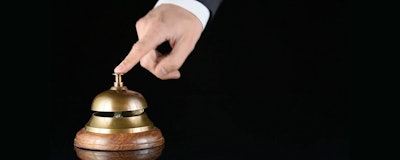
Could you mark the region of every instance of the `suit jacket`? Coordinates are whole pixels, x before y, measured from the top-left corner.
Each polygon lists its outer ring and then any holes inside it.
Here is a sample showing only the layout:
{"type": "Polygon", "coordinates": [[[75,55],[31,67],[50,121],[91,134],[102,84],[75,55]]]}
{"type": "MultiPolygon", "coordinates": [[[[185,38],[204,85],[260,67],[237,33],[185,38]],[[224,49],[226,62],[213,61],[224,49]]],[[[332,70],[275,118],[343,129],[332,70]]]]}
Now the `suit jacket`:
{"type": "Polygon", "coordinates": [[[223,0],[197,0],[206,6],[210,11],[211,15],[210,13],[210,18],[211,20],[213,16],[214,16],[223,0]]]}

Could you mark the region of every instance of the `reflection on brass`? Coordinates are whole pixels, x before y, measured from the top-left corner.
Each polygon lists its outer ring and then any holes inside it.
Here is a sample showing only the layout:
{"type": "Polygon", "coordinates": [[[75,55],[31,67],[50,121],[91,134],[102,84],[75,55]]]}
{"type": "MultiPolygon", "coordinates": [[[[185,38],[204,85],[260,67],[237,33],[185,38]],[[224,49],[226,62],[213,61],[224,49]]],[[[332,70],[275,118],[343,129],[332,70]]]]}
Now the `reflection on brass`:
{"type": "Polygon", "coordinates": [[[164,147],[162,144],[161,146],[145,149],[130,151],[100,151],[83,149],[76,147],[74,149],[76,153],[77,156],[82,160],[154,160],[158,159],[161,155],[164,147]]]}
{"type": "Polygon", "coordinates": [[[145,98],[140,93],[130,90],[125,86],[121,86],[122,84],[120,78],[115,78],[120,82],[114,82],[114,86],[112,87],[108,90],[104,91],[96,96],[93,101],[91,109],[94,111],[107,112],[131,111],[144,109],[148,107],[145,98]]]}
{"type": "Polygon", "coordinates": [[[92,103],[92,110],[95,111],[89,121],[85,126],[85,129],[90,132],[107,134],[120,133],[134,133],[147,131],[153,128],[153,124],[144,112],[144,109],[147,108],[147,103],[143,96],[139,93],[134,91],[128,90],[126,86],[124,86],[122,81],[121,74],[115,74],[115,80],[114,85],[108,90],[102,92],[95,97],[92,103]]]}
{"type": "Polygon", "coordinates": [[[155,127],[144,111],[148,107],[146,101],[140,93],[128,89],[123,83],[121,79],[121,74],[115,74],[115,81],[113,86],[108,90],[102,92],[94,98],[91,108],[94,112],[89,120],[82,129],[77,132],[74,141],[74,146],[76,147],[93,150],[110,151],[116,151],[141,150],[156,147],[164,144],[164,138],[159,128],[155,127]]]}
{"type": "Polygon", "coordinates": [[[114,87],[118,88],[119,87],[124,87],[123,84],[122,80],[122,76],[123,75],[119,74],[114,73],[113,75],[115,75],[115,78],[114,87]]]}
{"type": "Polygon", "coordinates": [[[92,103],[92,110],[95,111],[111,112],[126,111],[139,110],[147,108],[147,104],[145,100],[141,94],[133,91],[122,89],[124,90],[108,90],[101,93],[97,95],[94,99],[92,103]]]}
{"type": "MultiPolygon", "coordinates": [[[[101,112],[95,112],[92,116],[87,124],[86,123],[85,129],[90,132],[99,133],[109,134],[116,133],[135,133],[140,132],[147,131],[153,128],[153,124],[147,116],[145,112],[139,115],[133,116],[129,116],[127,117],[121,112],[117,118],[113,113],[101,112]]],[[[133,112],[129,112],[127,113],[131,113],[133,112]]]]}

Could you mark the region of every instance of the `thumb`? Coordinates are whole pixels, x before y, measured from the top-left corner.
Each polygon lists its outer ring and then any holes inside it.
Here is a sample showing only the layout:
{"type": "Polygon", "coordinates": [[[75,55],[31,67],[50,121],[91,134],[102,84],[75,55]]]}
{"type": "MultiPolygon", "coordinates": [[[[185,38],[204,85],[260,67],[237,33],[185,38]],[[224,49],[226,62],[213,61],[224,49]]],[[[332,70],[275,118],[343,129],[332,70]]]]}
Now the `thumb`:
{"type": "Polygon", "coordinates": [[[179,79],[181,75],[178,69],[172,70],[169,71],[169,72],[162,66],[158,66],[156,69],[155,76],[163,80],[174,79],[179,79]]]}
{"type": "Polygon", "coordinates": [[[155,67],[155,74],[158,78],[163,79],[176,79],[180,78],[180,74],[179,70],[192,50],[194,48],[192,47],[186,43],[177,43],[169,54],[161,58],[155,67]]]}

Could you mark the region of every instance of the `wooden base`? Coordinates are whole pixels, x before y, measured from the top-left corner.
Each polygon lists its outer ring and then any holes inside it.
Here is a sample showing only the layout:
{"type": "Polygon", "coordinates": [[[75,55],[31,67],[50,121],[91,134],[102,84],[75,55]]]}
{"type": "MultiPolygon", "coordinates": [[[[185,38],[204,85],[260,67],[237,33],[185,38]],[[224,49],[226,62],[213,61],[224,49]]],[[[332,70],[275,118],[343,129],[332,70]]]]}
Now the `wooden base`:
{"type": "Polygon", "coordinates": [[[159,158],[161,156],[164,146],[162,146],[164,145],[156,147],[147,149],[138,150],[126,151],[98,151],[83,149],[75,147],[75,151],[78,157],[82,160],[155,160],[159,158]]]}
{"type": "Polygon", "coordinates": [[[131,150],[135,150],[146,149],[155,147],[160,146],[164,144],[164,138],[160,130],[156,126],[154,128],[148,131],[136,133],[126,133],[108,134],[104,134],[89,132],[83,128],[77,132],[76,136],[74,140],[74,145],[79,148],[87,149],[92,150],[115,151],[131,150]]]}

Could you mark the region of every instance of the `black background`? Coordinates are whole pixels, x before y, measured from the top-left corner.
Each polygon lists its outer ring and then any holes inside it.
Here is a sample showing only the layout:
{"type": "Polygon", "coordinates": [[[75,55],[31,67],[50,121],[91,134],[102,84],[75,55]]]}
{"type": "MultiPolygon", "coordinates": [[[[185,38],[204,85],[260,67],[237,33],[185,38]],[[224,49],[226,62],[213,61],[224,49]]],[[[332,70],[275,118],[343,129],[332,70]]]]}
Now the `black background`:
{"type": "MultiPolygon", "coordinates": [[[[300,1],[296,0],[251,2],[233,1],[226,0],[221,5],[217,13],[205,30],[195,49],[181,68],[182,77],[177,80],[160,80],[138,65],[122,77],[124,84],[131,90],[138,91],[144,95],[149,106],[146,112],[155,125],[160,128],[167,142],[160,159],[240,159],[260,157],[264,159],[348,159],[348,109],[347,9],[347,2],[338,0],[318,1],[300,1]]],[[[113,69],[126,55],[137,38],[135,27],[136,20],[143,16],[152,8],[156,1],[152,0],[123,0],[111,1],[95,0],[73,1],[52,1],[52,66],[54,70],[52,78],[52,108],[50,144],[50,159],[78,159],[73,149],[73,141],[76,132],[82,128],[91,116],[90,104],[96,95],[112,86],[114,80],[113,69]]]]}

